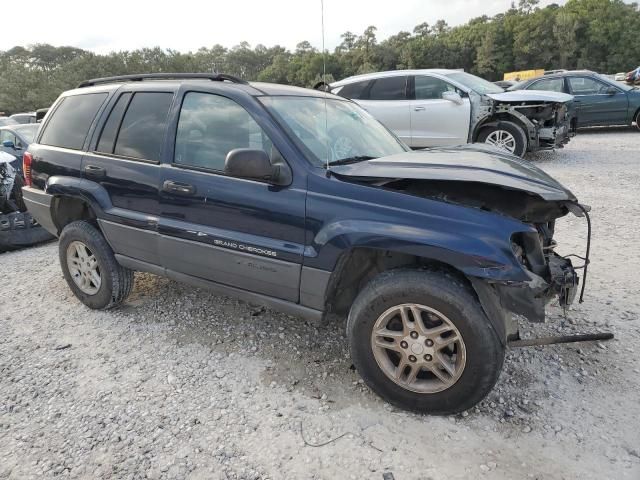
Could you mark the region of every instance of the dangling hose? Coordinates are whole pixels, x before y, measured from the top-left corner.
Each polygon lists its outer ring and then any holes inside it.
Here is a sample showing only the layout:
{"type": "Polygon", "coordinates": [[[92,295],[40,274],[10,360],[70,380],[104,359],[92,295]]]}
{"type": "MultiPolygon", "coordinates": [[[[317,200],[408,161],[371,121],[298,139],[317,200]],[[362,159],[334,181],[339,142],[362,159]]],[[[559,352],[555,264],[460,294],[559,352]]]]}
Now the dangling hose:
{"type": "Polygon", "coordinates": [[[590,217],[587,208],[580,204],[576,202],[575,204],[584,214],[586,218],[587,224],[587,240],[586,251],[584,259],[584,271],[581,290],[579,301],[579,303],[583,303],[583,299],[585,290],[587,276],[587,272],[590,261],[589,259],[590,253],[591,240],[592,230],[590,217]]]}

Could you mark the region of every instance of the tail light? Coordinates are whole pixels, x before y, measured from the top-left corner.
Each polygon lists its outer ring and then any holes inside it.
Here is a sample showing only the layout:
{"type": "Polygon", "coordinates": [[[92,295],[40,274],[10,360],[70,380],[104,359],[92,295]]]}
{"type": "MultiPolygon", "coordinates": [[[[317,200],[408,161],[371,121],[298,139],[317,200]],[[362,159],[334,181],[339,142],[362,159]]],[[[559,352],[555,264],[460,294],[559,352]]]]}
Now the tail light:
{"type": "Polygon", "coordinates": [[[32,186],[32,182],[31,167],[33,158],[31,153],[25,152],[23,156],[23,173],[26,186],[30,187],[32,186]]]}

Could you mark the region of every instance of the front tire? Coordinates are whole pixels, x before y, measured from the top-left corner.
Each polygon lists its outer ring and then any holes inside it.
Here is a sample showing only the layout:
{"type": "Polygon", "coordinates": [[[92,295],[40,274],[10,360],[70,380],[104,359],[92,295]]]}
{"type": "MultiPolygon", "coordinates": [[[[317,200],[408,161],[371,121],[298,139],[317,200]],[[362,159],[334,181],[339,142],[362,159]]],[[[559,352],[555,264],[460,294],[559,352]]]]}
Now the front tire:
{"type": "Polygon", "coordinates": [[[357,370],[367,385],[386,401],[401,408],[421,413],[436,414],[453,414],[469,409],[482,400],[494,386],[500,374],[504,357],[504,348],[471,288],[455,277],[443,272],[419,270],[392,270],[378,275],[360,292],[352,306],[347,323],[347,331],[352,359],[357,370]]]}
{"type": "Polygon", "coordinates": [[[88,307],[94,309],[107,309],[117,306],[127,298],[133,286],[133,272],[117,263],[113,252],[103,236],[94,226],[85,221],[75,221],[64,227],[60,236],[59,245],[59,259],[64,276],[70,288],[78,299],[88,307]]]}
{"type": "Polygon", "coordinates": [[[636,127],[640,132],[640,111],[639,109],[635,116],[635,121],[636,127]]]}
{"type": "Polygon", "coordinates": [[[524,130],[516,123],[508,121],[501,121],[496,125],[483,128],[479,133],[477,141],[481,143],[486,143],[507,151],[522,158],[527,150],[528,145],[527,136],[524,130]]]}

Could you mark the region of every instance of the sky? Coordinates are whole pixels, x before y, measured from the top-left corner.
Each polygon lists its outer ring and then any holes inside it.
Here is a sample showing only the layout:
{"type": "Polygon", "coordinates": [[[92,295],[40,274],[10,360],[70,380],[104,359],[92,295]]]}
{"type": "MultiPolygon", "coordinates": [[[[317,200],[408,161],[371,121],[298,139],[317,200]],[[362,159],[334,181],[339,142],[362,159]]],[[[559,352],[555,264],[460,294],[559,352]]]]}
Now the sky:
{"type": "MultiPolygon", "coordinates": [[[[30,0],[25,15],[18,15],[19,21],[3,18],[0,39],[0,50],[6,50],[16,45],[47,43],[57,46],[73,46],[100,53],[158,46],[184,52],[219,43],[226,47],[231,47],[245,40],[253,46],[260,43],[268,47],[278,44],[293,50],[300,41],[307,40],[318,49],[322,47],[321,0],[217,0],[181,0],[177,2],[138,0],[110,0],[98,4],[84,0],[30,0]]],[[[511,0],[324,0],[325,44],[330,51],[341,42],[340,35],[348,30],[360,35],[369,24],[378,27],[377,38],[381,40],[402,30],[411,31],[415,25],[425,22],[432,24],[442,18],[451,26],[462,24],[472,18],[485,14],[491,16],[510,8],[511,0]]],[[[540,6],[548,5],[553,0],[541,0],[540,6]]],[[[564,0],[554,1],[562,5],[564,0]]]]}

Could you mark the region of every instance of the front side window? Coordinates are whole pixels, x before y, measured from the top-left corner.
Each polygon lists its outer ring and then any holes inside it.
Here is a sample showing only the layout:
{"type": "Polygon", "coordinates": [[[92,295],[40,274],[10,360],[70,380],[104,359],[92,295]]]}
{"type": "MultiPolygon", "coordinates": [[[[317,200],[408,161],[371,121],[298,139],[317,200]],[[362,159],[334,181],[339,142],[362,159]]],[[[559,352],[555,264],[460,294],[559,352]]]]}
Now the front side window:
{"type": "Polygon", "coordinates": [[[36,134],[38,132],[39,126],[38,124],[30,124],[26,125],[22,125],[15,128],[18,135],[22,137],[27,143],[33,142],[36,134]]]}
{"type": "Polygon", "coordinates": [[[125,114],[115,142],[114,154],[139,159],[154,161],[159,161],[167,123],[168,113],[173,97],[173,93],[157,92],[136,92],[131,100],[125,114]]]}
{"type": "Polygon", "coordinates": [[[405,152],[408,148],[367,112],[352,102],[331,98],[287,96],[273,96],[271,97],[261,97],[260,100],[307,155],[310,161],[317,166],[324,166],[328,163],[381,157],[405,152]]]}
{"type": "Polygon", "coordinates": [[[589,95],[604,94],[610,87],[601,82],[591,78],[585,77],[569,77],[569,83],[571,90],[574,95],[589,95]]]}
{"type": "Polygon", "coordinates": [[[563,93],[564,89],[564,78],[550,78],[546,79],[539,80],[531,84],[526,90],[547,91],[551,91],[563,93]]]}
{"type": "Polygon", "coordinates": [[[438,78],[427,76],[415,76],[415,98],[419,100],[442,99],[442,94],[447,91],[456,92],[457,90],[454,86],[438,78]]]}
{"type": "Polygon", "coordinates": [[[96,93],[92,94],[83,94],[65,97],[54,111],[51,118],[48,122],[40,139],[41,144],[78,150],[82,148],[90,127],[99,109],[107,97],[107,93],[96,93]]]}
{"type": "Polygon", "coordinates": [[[474,75],[464,72],[455,72],[446,74],[447,78],[459,83],[465,87],[481,95],[490,94],[495,94],[504,92],[504,89],[488,81],[474,75]]]}
{"type": "Polygon", "coordinates": [[[227,154],[232,150],[239,148],[246,148],[263,150],[271,156],[272,143],[262,129],[243,107],[228,98],[213,94],[193,92],[189,92],[185,96],[181,110],[177,131],[174,158],[175,164],[205,168],[218,171],[223,171],[227,154]]]}
{"type": "Polygon", "coordinates": [[[385,77],[374,80],[369,92],[368,100],[407,100],[406,92],[407,76],[394,76],[392,77],[385,77]]]}
{"type": "Polygon", "coordinates": [[[10,141],[13,142],[15,147],[22,148],[21,144],[15,135],[11,132],[7,130],[0,130],[0,148],[2,148],[2,143],[6,141],[10,141]]]}

